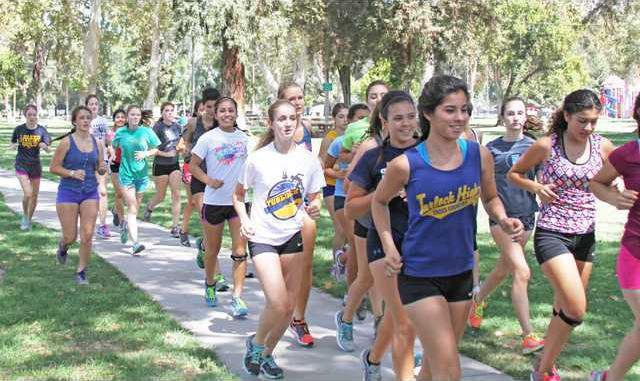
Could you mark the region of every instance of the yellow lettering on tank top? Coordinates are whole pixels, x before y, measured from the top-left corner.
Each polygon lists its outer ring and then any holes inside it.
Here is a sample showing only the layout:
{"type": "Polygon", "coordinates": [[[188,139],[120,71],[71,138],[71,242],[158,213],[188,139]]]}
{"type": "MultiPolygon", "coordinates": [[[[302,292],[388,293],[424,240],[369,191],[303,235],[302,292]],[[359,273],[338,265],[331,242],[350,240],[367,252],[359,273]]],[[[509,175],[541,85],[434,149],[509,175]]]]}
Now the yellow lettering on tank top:
{"type": "Polygon", "coordinates": [[[425,217],[429,216],[438,219],[443,219],[449,215],[463,209],[468,206],[477,204],[479,199],[480,192],[480,188],[476,183],[471,187],[465,184],[457,189],[457,192],[450,191],[447,195],[442,196],[438,195],[434,197],[431,201],[426,201],[426,195],[423,193],[417,194],[416,197],[420,207],[420,215],[425,217]]]}

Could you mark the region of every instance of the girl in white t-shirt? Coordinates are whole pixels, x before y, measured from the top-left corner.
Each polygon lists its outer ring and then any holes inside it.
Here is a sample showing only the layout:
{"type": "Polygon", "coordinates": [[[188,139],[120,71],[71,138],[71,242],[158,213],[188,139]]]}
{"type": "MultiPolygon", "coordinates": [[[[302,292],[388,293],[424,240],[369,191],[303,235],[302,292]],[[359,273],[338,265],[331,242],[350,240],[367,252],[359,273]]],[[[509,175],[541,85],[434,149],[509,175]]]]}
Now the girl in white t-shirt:
{"type": "Polygon", "coordinates": [[[190,165],[192,176],[206,185],[203,200],[203,207],[201,212],[203,231],[207,239],[203,241],[205,246],[204,265],[206,275],[205,288],[205,299],[208,305],[213,307],[217,305],[216,284],[216,267],[218,255],[221,247],[225,221],[228,222],[232,243],[232,251],[234,287],[231,304],[234,317],[245,318],[248,312],[247,306],[241,297],[247,266],[246,241],[240,233],[240,222],[233,206],[232,196],[248,155],[249,136],[237,127],[237,103],[231,98],[223,97],[216,100],[214,107],[215,113],[214,128],[203,134],[192,149],[190,165]],[[203,160],[206,164],[206,174],[200,166],[203,160]]]}
{"type": "Polygon", "coordinates": [[[250,374],[257,375],[261,373],[268,378],[283,378],[283,370],[275,363],[272,352],[286,330],[292,317],[299,286],[302,280],[303,246],[301,232],[304,219],[307,215],[315,220],[320,216],[321,201],[320,192],[325,183],[322,169],[318,160],[312,153],[295,143],[294,136],[296,129],[296,109],[288,100],[278,100],[268,109],[269,129],[258,145],[258,149],[249,156],[233,197],[234,206],[241,222],[241,232],[249,241],[249,250],[264,291],[266,303],[261,315],[257,332],[247,338],[243,367],[250,374]],[[245,209],[245,195],[248,189],[253,189],[254,193],[250,218],[245,209]],[[304,202],[306,197],[308,205],[304,202]]]}

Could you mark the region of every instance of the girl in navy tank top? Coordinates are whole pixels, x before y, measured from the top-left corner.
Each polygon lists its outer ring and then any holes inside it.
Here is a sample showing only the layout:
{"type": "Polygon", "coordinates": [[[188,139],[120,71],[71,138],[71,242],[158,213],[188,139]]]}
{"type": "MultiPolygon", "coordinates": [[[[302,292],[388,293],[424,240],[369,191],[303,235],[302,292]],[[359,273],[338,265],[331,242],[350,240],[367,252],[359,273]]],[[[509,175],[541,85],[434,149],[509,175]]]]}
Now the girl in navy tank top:
{"type": "Polygon", "coordinates": [[[463,335],[470,304],[472,287],[473,249],[475,207],[481,198],[488,213],[515,241],[522,238],[523,228],[520,220],[508,218],[496,191],[491,154],[477,143],[460,139],[470,120],[471,104],[466,84],[458,78],[443,75],[434,77],[426,83],[419,100],[418,110],[422,129],[428,140],[390,162],[372,201],[372,210],[375,224],[381,239],[384,251],[387,276],[398,274],[398,288],[400,297],[420,339],[432,379],[441,380],[457,380],[462,377],[457,344],[463,335]],[[388,204],[405,187],[409,213],[409,222],[401,252],[394,242],[390,224],[388,204]]]}
{"type": "Polygon", "coordinates": [[[593,265],[592,261],[595,248],[595,198],[589,189],[589,182],[599,170],[614,146],[608,139],[593,133],[602,107],[598,95],[588,89],[574,91],[565,97],[563,105],[554,115],[549,135],[537,140],[509,171],[508,178],[514,185],[537,195],[542,203],[534,236],[534,251],[541,268],[554,290],[553,316],[545,336],[545,345],[539,362],[530,375],[531,380],[561,380],[554,363],[568,340],[573,328],[581,324],[587,307],[586,290],[593,265]],[[529,179],[526,173],[540,165],[538,181],[529,179]]]}
{"type": "Polygon", "coordinates": [[[80,238],[79,259],[76,274],[76,282],[80,285],[88,284],[86,272],[91,252],[93,236],[98,212],[98,183],[96,177],[96,172],[102,176],[107,172],[104,157],[103,147],[90,134],[91,111],[86,106],[80,106],[73,110],[71,119],[74,126],[72,132],[62,139],[55,152],[50,165],[50,172],[61,177],[56,204],[56,208],[62,228],[62,237],[58,244],[57,257],[60,264],[66,264],[68,248],[76,241],[78,233],[78,218],[80,229],[80,238]]]}

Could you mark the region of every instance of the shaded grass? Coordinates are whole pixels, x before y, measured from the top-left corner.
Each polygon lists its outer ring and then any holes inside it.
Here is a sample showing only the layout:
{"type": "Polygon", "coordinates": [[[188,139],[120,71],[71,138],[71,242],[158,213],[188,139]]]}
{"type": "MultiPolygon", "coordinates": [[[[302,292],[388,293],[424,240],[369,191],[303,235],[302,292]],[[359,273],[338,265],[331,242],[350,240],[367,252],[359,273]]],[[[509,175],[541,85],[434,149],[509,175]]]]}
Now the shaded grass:
{"type": "Polygon", "coordinates": [[[193,380],[230,379],[234,378],[216,358],[212,351],[202,348],[197,340],[180,326],[143,292],[135,287],[113,267],[97,256],[93,257],[89,274],[90,286],[78,287],[74,281],[74,271],[78,257],[72,254],[66,267],[57,266],[54,255],[59,234],[35,224],[33,231],[28,234],[19,231],[19,218],[0,201],[0,266],[6,271],[0,289],[0,379],[49,379],[53,380],[74,379],[100,380],[113,379],[141,380],[154,379],[163,380],[186,379],[193,380]]]}
{"type": "MultiPolygon", "coordinates": [[[[570,343],[560,357],[558,364],[564,380],[584,380],[591,370],[604,368],[614,359],[618,345],[633,323],[633,317],[618,288],[615,273],[615,260],[619,244],[618,237],[600,237],[598,252],[589,292],[589,310],[584,324],[575,331],[570,343]]],[[[512,308],[510,298],[510,278],[490,296],[482,330],[478,332],[467,332],[461,346],[462,353],[503,371],[518,379],[527,379],[534,358],[520,355],[520,329],[512,308]]],[[[338,298],[342,297],[346,289],[344,283],[338,283],[328,274],[332,263],[331,244],[333,229],[327,213],[324,209],[318,224],[317,246],[314,258],[314,286],[338,298]]],[[[532,273],[532,279],[529,287],[532,322],[537,332],[542,335],[545,331],[550,317],[552,298],[551,288],[541,272],[529,244],[527,257],[532,273]]],[[[480,234],[478,238],[481,255],[481,270],[484,278],[493,269],[499,254],[489,234],[480,234]]],[[[152,221],[169,228],[171,224],[170,201],[168,196],[166,201],[158,206],[153,214],[152,221]]],[[[633,133],[606,133],[602,133],[619,146],[636,137],[633,133]]],[[[14,153],[0,151],[0,166],[12,168],[14,153]]],[[[190,222],[190,234],[200,236],[202,231],[196,212],[190,222]]],[[[640,366],[636,365],[627,377],[628,380],[640,380],[640,366]]],[[[0,125],[0,145],[9,140],[0,125]]],[[[146,203],[152,196],[153,192],[148,190],[144,197],[146,203]]],[[[225,234],[224,245],[228,248],[230,241],[225,234]]],[[[46,154],[42,162],[48,163],[46,154]]]]}

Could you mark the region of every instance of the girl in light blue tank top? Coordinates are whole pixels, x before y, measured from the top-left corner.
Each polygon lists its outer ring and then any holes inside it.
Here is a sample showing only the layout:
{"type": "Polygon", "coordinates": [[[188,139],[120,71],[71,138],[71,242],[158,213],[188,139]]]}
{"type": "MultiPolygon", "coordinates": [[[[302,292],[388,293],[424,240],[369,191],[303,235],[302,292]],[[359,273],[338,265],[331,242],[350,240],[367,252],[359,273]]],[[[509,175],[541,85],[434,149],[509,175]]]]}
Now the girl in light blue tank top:
{"type": "Polygon", "coordinates": [[[426,358],[424,363],[429,364],[432,379],[461,379],[461,370],[457,346],[462,336],[469,311],[472,287],[473,248],[475,207],[482,196],[486,211],[516,240],[522,237],[522,225],[519,220],[508,218],[496,191],[490,154],[479,144],[460,139],[470,120],[471,109],[469,92],[463,80],[443,75],[434,77],[426,83],[419,99],[418,109],[423,135],[428,140],[390,162],[372,200],[373,218],[384,248],[387,277],[396,277],[401,300],[413,323],[423,348],[438,348],[438,351],[425,351],[426,358]],[[404,238],[401,257],[393,240],[390,226],[388,204],[405,187],[409,213],[409,226],[404,238]]]}

